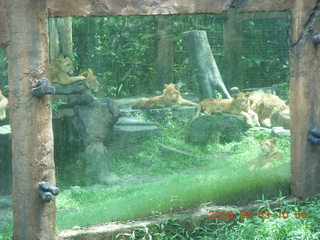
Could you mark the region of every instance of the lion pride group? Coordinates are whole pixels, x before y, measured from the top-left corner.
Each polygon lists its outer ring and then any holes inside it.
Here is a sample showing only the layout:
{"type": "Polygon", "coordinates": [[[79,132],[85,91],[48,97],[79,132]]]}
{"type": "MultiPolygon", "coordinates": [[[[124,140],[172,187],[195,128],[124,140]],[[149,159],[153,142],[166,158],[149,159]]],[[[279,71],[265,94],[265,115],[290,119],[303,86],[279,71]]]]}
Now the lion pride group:
{"type": "Polygon", "coordinates": [[[150,109],[166,107],[170,107],[174,105],[185,105],[196,106],[196,112],[193,120],[199,116],[201,112],[210,115],[216,112],[221,112],[239,115],[243,115],[247,123],[252,126],[256,125],[259,126],[268,127],[281,126],[287,129],[290,129],[290,116],[289,107],[276,95],[259,91],[248,93],[239,92],[233,95],[232,99],[219,99],[209,98],[205,99],[198,104],[187,100],[183,98],[180,92],[180,85],[171,83],[165,85],[162,95],[150,98],[139,98],[132,108],[137,109],[150,109]]]}
{"type": "MultiPolygon", "coordinates": [[[[289,108],[278,96],[258,91],[257,92],[247,93],[240,92],[233,95],[232,99],[215,99],[211,98],[205,99],[198,104],[190,101],[183,98],[180,92],[180,85],[171,83],[169,84],[165,84],[162,95],[150,98],[139,98],[132,108],[137,109],[153,109],[157,108],[170,107],[174,105],[185,105],[196,106],[196,112],[193,119],[197,118],[201,112],[210,115],[216,112],[222,112],[240,115],[244,116],[248,124],[252,126],[256,125],[259,126],[268,127],[281,126],[287,129],[290,129],[290,117],[289,108]]],[[[68,58],[58,58],[54,63],[50,65],[50,77],[51,81],[63,85],[68,85],[78,81],[84,81],[89,91],[96,91],[99,87],[99,83],[96,76],[93,73],[91,69],[89,69],[78,76],[68,76],[73,74],[73,66],[72,61],[68,58]]],[[[6,119],[6,114],[5,109],[8,103],[7,99],[0,90],[0,120],[6,119]]]]}
{"type": "MultiPolygon", "coordinates": [[[[166,84],[162,95],[150,98],[139,98],[132,108],[137,109],[153,109],[157,108],[170,107],[174,105],[183,105],[196,106],[196,112],[193,119],[197,118],[201,112],[210,115],[216,112],[221,112],[235,114],[244,116],[248,124],[252,126],[256,125],[259,126],[268,127],[281,126],[287,129],[290,129],[290,116],[289,107],[277,96],[273,94],[261,92],[244,93],[240,92],[234,95],[232,99],[217,99],[211,98],[205,99],[198,104],[190,101],[183,98],[180,92],[180,85],[171,83],[170,84],[166,84]]],[[[0,120],[4,120],[6,117],[5,109],[8,103],[7,99],[0,90],[0,120]]]]}

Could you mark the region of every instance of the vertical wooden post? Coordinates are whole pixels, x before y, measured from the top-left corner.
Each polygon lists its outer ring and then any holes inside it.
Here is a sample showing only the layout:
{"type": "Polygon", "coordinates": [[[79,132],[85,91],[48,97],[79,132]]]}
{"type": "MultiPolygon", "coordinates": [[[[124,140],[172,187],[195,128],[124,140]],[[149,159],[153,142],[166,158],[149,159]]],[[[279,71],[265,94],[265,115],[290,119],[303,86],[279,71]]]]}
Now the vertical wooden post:
{"type": "Polygon", "coordinates": [[[47,181],[55,185],[54,165],[53,156],[53,136],[51,118],[51,99],[48,95],[39,99],[32,96],[31,92],[32,84],[41,77],[48,77],[48,47],[47,4],[47,0],[9,0],[8,9],[10,40],[10,44],[7,51],[8,53],[9,64],[8,68],[10,95],[9,99],[12,133],[13,196],[14,224],[14,239],[21,240],[48,240],[56,239],[55,208],[55,202],[45,203],[40,200],[37,190],[37,183],[40,181],[47,181]]]}
{"type": "Polygon", "coordinates": [[[291,50],[290,55],[291,77],[290,87],[291,89],[290,103],[291,119],[291,147],[292,191],[293,195],[300,197],[306,197],[311,196],[320,191],[320,147],[313,145],[307,141],[308,132],[310,128],[320,129],[320,75],[319,71],[320,67],[320,46],[313,43],[312,38],[314,34],[320,33],[320,10],[315,10],[307,25],[302,33],[301,37],[291,50]]]}
{"type": "Polygon", "coordinates": [[[161,89],[162,89],[164,84],[168,83],[172,83],[173,79],[173,49],[171,25],[172,24],[170,16],[158,16],[157,18],[158,20],[157,24],[158,23],[157,27],[158,27],[157,35],[159,35],[159,38],[157,42],[157,60],[158,74],[158,78],[161,82],[160,90],[161,89]]]}
{"type": "Polygon", "coordinates": [[[224,80],[225,84],[229,87],[237,87],[242,88],[242,86],[237,86],[239,85],[238,72],[238,65],[240,61],[239,50],[239,39],[242,37],[239,31],[237,11],[236,9],[229,9],[227,13],[227,18],[223,26],[223,51],[224,73],[224,80]]]}

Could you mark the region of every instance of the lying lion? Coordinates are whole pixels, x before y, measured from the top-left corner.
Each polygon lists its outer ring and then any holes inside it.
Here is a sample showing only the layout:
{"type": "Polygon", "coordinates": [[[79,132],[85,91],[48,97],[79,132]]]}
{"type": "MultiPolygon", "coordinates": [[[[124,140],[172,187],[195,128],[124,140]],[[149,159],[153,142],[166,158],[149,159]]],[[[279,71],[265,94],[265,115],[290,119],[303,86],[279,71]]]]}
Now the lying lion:
{"type": "Polygon", "coordinates": [[[281,126],[288,129],[290,128],[290,115],[289,108],[278,96],[271,94],[260,92],[253,92],[250,97],[251,109],[255,111],[258,115],[259,121],[262,126],[267,127],[277,126],[281,126]]]}
{"type": "Polygon", "coordinates": [[[0,89],[0,120],[4,120],[6,118],[6,114],[5,109],[8,103],[8,99],[4,96],[3,97],[2,92],[0,89]]]}
{"type": "Polygon", "coordinates": [[[182,105],[197,106],[197,104],[195,103],[182,98],[180,91],[180,86],[177,84],[169,83],[171,84],[165,84],[164,87],[165,87],[162,95],[151,98],[142,98],[138,99],[136,103],[131,107],[134,109],[154,109],[159,108],[170,107],[174,105],[182,105]]]}
{"type": "Polygon", "coordinates": [[[266,169],[270,167],[274,161],[276,161],[284,157],[283,156],[282,154],[278,152],[276,144],[277,140],[277,138],[273,137],[273,138],[260,141],[260,146],[261,152],[258,157],[254,158],[250,163],[250,165],[249,170],[253,170],[259,168],[266,169]]]}
{"type": "Polygon", "coordinates": [[[56,82],[62,85],[68,85],[73,83],[79,81],[83,80],[88,88],[94,91],[96,91],[97,90],[99,86],[99,82],[98,82],[96,77],[93,73],[91,69],[88,70],[83,73],[79,76],[75,76],[71,77],[69,75],[73,74],[73,65],[71,60],[67,57],[68,58],[58,58],[54,63],[50,65],[50,78],[52,82],[56,82]]]}
{"type": "Polygon", "coordinates": [[[253,124],[253,120],[252,122],[251,115],[255,120],[257,125],[259,126],[259,124],[258,117],[256,113],[250,109],[249,95],[251,94],[247,93],[244,93],[240,92],[240,93],[235,94],[232,99],[217,99],[209,98],[204,100],[200,102],[197,108],[196,113],[193,119],[197,118],[199,116],[200,112],[204,112],[205,114],[210,115],[216,112],[221,112],[239,115],[241,115],[245,117],[247,123],[252,126],[253,124]]]}
{"type": "Polygon", "coordinates": [[[97,91],[98,90],[100,85],[98,81],[97,80],[96,74],[95,76],[90,68],[89,70],[88,68],[88,70],[80,74],[80,76],[84,76],[85,78],[85,83],[88,88],[94,91],[97,91]]]}

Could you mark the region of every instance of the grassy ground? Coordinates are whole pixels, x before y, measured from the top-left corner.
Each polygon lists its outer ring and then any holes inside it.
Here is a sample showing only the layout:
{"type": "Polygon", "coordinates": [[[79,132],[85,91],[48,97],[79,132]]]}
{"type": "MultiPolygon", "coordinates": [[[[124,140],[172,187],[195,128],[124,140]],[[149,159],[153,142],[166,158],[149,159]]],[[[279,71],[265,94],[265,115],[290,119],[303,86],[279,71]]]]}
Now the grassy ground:
{"type": "MultiPolygon", "coordinates": [[[[225,144],[213,143],[203,147],[190,145],[184,142],[184,124],[171,123],[165,125],[166,135],[146,141],[136,150],[135,154],[121,153],[114,155],[114,171],[122,180],[120,185],[106,188],[72,188],[61,193],[57,198],[57,224],[59,229],[70,228],[74,226],[81,226],[111,221],[133,219],[170,212],[174,212],[209,202],[220,204],[242,204],[251,200],[260,199],[262,195],[268,197],[277,196],[280,192],[285,195],[289,195],[290,179],[290,169],[289,162],[290,142],[289,138],[279,139],[277,144],[280,151],[285,157],[268,169],[251,171],[248,170],[248,162],[260,154],[258,139],[265,139],[270,137],[269,133],[261,132],[249,132],[241,141],[225,144]],[[159,149],[159,142],[191,153],[196,157],[185,157],[163,154],[159,149]]],[[[0,240],[5,239],[1,237],[1,232],[10,232],[11,226],[0,229],[0,240]]],[[[236,229],[238,225],[234,224],[232,228],[236,229]]],[[[252,221],[253,225],[258,224],[252,221]]]]}
{"type": "Polygon", "coordinates": [[[260,218],[255,215],[249,219],[237,217],[228,222],[218,219],[195,224],[194,222],[186,223],[182,223],[175,219],[170,219],[160,224],[152,226],[149,228],[137,229],[129,235],[131,240],[140,239],[167,240],[193,239],[202,240],[267,240],[299,240],[315,240],[320,239],[320,202],[319,197],[295,204],[284,204],[278,208],[272,210],[268,207],[259,209],[259,211],[270,212],[270,217],[260,218]],[[191,229],[184,226],[189,225],[193,226],[191,229]]]}
{"type": "Polygon", "coordinates": [[[88,189],[76,188],[62,193],[58,198],[57,204],[58,208],[57,223],[60,229],[117,220],[124,220],[145,217],[151,215],[176,211],[187,208],[197,206],[202,203],[211,202],[222,204],[233,203],[244,203],[250,200],[260,199],[263,194],[270,197],[278,195],[280,191],[284,194],[289,194],[290,173],[289,159],[290,139],[279,139],[278,144],[279,149],[286,157],[267,170],[248,171],[248,162],[258,155],[260,151],[257,139],[264,139],[270,137],[268,133],[250,132],[239,142],[234,142],[222,145],[217,143],[210,144],[202,147],[189,145],[184,142],[183,132],[184,126],[180,124],[170,124],[165,126],[167,135],[149,140],[136,149],[136,154],[120,153],[116,154],[114,158],[114,165],[115,173],[123,180],[121,185],[99,189],[88,189]],[[186,157],[163,154],[159,149],[159,143],[187,151],[199,157],[186,157]]]}

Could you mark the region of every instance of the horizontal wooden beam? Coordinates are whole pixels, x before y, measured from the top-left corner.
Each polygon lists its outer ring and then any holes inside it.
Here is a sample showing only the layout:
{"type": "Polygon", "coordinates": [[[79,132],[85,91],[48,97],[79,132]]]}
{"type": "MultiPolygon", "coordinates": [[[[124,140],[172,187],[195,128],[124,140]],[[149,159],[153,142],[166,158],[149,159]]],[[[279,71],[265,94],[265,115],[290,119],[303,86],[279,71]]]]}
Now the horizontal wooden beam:
{"type": "Polygon", "coordinates": [[[98,16],[127,15],[150,15],[173,14],[211,13],[221,13],[232,7],[238,8],[240,12],[259,12],[280,11],[289,10],[292,5],[292,0],[200,0],[202,1],[196,0],[95,0],[97,1],[89,0],[57,0],[48,2],[49,17],[84,16],[98,16]]]}

